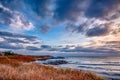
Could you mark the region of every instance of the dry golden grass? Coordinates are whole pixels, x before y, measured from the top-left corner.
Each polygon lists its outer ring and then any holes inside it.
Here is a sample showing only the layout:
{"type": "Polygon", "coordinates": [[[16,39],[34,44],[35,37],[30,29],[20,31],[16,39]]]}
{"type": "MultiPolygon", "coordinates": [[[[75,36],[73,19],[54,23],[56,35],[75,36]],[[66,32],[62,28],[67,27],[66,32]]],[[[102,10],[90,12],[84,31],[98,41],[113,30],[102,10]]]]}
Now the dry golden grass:
{"type": "Polygon", "coordinates": [[[0,57],[0,80],[105,80],[103,79],[100,77],[99,77],[96,75],[90,72],[86,72],[81,70],[63,69],[55,68],[50,66],[46,66],[32,63],[24,63],[26,62],[24,59],[25,62],[22,61],[18,59],[19,60],[7,57],[0,57]]]}
{"type": "Polygon", "coordinates": [[[20,61],[27,62],[35,61],[37,57],[38,58],[43,58],[41,59],[46,58],[50,58],[52,56],[28,56],[18,55],[16,56],[8,56],[9,59],[12,59],[20,61]]]}

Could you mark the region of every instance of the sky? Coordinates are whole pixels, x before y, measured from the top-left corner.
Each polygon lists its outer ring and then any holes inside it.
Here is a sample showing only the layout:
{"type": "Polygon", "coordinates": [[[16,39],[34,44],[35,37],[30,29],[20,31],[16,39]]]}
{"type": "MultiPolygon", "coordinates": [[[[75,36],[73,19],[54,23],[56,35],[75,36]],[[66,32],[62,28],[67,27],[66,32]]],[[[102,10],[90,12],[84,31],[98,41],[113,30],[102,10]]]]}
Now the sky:
{"type": "Polygon", "coordinates": [[[36,52],[47,53],[45,52],[56,53],[74,53],[89,52],[97,54],[100,53],[109,54],[107,55],[116,54],[120,54],[120,0],[0,0],[0,50],[10,50],[24,53],[28,51],[33,53],[36,52]]]}

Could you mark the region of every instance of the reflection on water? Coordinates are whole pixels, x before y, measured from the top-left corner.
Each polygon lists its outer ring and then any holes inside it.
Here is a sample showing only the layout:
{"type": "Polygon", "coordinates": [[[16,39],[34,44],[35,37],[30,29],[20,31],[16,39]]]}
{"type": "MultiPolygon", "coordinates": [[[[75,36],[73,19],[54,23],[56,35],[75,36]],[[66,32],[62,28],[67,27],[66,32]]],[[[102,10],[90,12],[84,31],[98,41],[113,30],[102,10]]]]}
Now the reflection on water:
{"type": "Polygon", "coordinates": [[[70,63],[68,64],[63,64],[59,66],[61,67],[65,67],[69,68],[67,67],[71,68],[80,69],[93,71],[99,73],[99,74],[108,78],[111,80],[120,80],[120,57],[93,57],[95,58],[89,57],[66,57],[65,59],[70,63]]]}

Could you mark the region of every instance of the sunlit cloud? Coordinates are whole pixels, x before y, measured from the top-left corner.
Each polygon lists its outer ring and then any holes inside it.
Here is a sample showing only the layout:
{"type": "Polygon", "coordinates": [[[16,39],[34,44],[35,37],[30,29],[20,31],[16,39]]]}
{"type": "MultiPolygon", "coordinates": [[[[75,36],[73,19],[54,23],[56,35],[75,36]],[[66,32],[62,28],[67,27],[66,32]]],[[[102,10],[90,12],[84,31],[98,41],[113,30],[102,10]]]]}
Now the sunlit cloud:
{"type": "MultiPolygon", "coordinates": [[[[9,45],[12,49],[16,46],[18,46],[17,49],[21,49],[37,51],[44,51],[73,52],[77,52],[84,51],[82,52],[88,51],[95,52],[96,48],[96,52],[100,52],[101,49],[101,52],[103,48],[104,52],[108,52],[114,50],[119,52],[120,46],[119,47],[120,37],[120,0],[98,0],[100,1],[92,0],[36,0],[38,1],[32,0],[10,0],[12,1],[6,0],[0,0],[0,29],[3,31],[0,31],[0,43],[4,45],[9,45]],[[46,45],[47,46],[43,48],[42,45],[46,45]],[[57,46],[62,46],[62,49],[61,47],[57,46]]],[[[5,46],[0,46],[1,48],[5,48],[5,46]]]]}

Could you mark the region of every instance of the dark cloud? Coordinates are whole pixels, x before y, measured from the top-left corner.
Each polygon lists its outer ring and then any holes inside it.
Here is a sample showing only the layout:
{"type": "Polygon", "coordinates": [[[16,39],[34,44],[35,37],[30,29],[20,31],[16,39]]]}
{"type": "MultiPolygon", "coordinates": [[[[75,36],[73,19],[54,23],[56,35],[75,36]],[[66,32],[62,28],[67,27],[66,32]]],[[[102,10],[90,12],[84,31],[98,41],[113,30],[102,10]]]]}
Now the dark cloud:
{"type": "Polygon", "coordinates": [[[81,24],[77,26],[73,24],[69,24],[66,26],[66,30],[69,31],[79,33],[81,33],[85,31],[85,27],[86,27],[88,26],[84,23],[82,24],[81,24]]]}
{"type": "Polygon", "coordinates": [[[29,5],[34,12],[39,16],[43,17],[47,17],[45,16],[49,14],[48,13],[50,14],[49,5],[50,4],[50,0],[24,0],[25,3],[29,5]]]}
{"type": "Polygon", "coordinates": [[[9,11],[5,11],[4,9],[0,7],[0,14],[1,18],[0,16],[0,22],[1,24],[5,24],[9,25],[11,22],[11,20],[9,19],[13,18],[12,12],[11,14],[9,11]]]}
{"type": "Polygon", "coordinates": [[[40,51],[57,51],[57,49],[50,47],[52,46],[46,45],[42,45],[39,47],[31,46],[27,46],[26,48],[27,50],[40,51]]]}
{"type": "MultiPolygon", "coordinates": [[[[117,9],[120,4],[120,0],[112,1],[114,0],[109,0],[103,1],[105,0],[98,0],[100,1],[96,0],[56,0],[56,7],[54,13],[54,18],[61,22],[66,21],[68,22],[66,28],[67,32],[68,31],[79,33],[84,33],[82,34],[86,33],[86,35],[90,37],[91,36],[100,36],[105,35],[109,33],[108,28],[109,27],[102,27],[101,29],[101,26],[97,21],[97,23],[91,26],[94,28],[90,29],[89,30],[89,26],[94,23],[96,19],[102,20],[101,19],[107,20],[112,18],[113,19],[118,18],[119,14],[118,13],[110,16],[108,16],[108,14],[112,14],[114,10],[115,14],[117,9]],[[87,19],[85,22],[83,19],[83,22],[81,21],[80,20],[82,20],[83,16],[87,19]],[[92,18],[97,18],[94,20],[88,20],[91,19],[92,18]],[[76,22],[80,23],[76,25],[76,22]],[[96,25],[99,25],[99,26],[96,27],[96,25]],[[78,18],[81,19],[79,20],[78,21],[78,18]]],[[[102,26],[106,26],[106,24],[103,24],[102,26]]]]}
{"type": "Polygon", "coordinates": [[[109,27],[102,25],[97,26],[99,27],[95,27],[90,29],[86,32],[86,36],[90,37],[97,36],[101,36],[105,35],[109,33],[109,29],[108,31],[109,27]]]}
{"type": "MultiPolygon", "coordinates": [[[[65,21],[69,22],[67,24],[66,30],[68,31],[80,33],[86,33],[87,36],[101,36],[109,33],[108,28],[106,27],[101,28],[101,26],[95,27],[97,26],[92,26],[93,28],[89,30],[86,29],[89,28],[89,25],[94,24],[92,23],[96,21],[94,20],[90,22],[89,18],[90,19],[95,18],[101,20],[101,19],[105,20],[109,20],[113,19],[111,20],[118,18],[120,13],[119,12],[120,0],[114,0],[116,1],[112,0],[56,0],[56,7],[54,13],[54,18],[60,21],[65,21]],[[82,22],[82,20],[79,25],[76,26],[76,22],[79,22],[78,18],[82,18],[83,16],[87,18],[88,20],[82,22]]],[[[101,25],[98,23],[100,22],[96,23],[97,25],[101,25]]],[[[105,24],[102,25],[106,26],[105,24]]]]}
{"type": "Polygon", "coordinates": [[[37,51],[42,50],[40,48],[32,46],[27,46],[26,49],[28,50],[37,51]]]}
{"type": "Polygon", "coordinates": [[[52,48],[48,45],[41,45],[41,48],[52,48]]]}
{"type": "Polygon", "coordinates": [[[103,17],[108,15],[110,12],[118,7],[119,4],[120,6],[120,0],[89,0],[91,1],[90,4],[85,13],[85,16],[92,18],[91,17],[103,18],[103,17]]]}
{"type": "Polygon", "coordinates": [[[49,45],[41,45],[41,50],[52,51],[57,51],[57,49],[52,47],[49,45]]]}
{"type": "Polygon", "coordinates": [[[82,13],[82,12],[86,6],[85,5],[86,0],[56,0],[56,6],[57,6],[54,12],[55,16],[56,19],[61,20],[73,20],[71,21],[77,20],[77,19],[82,13]]]}
{"type": "MultiPolygon", "coordinates": [[[[120,0],[56,0],[56,6],[57,6],[54,13],[55,13],[55,18],[59,19],[60,20],[76,20],[82,15],[83,15],[89,18],[94,18],[92,17],[100,18],[104,18],[105,20],[105,16],[109,16],[107,15],[113,12],[111,11],[117,12],[115,11],[119,11],[120,0]]],[[[117,18],[116,14],[112,15],[109,17],[117,18]]]]}
{"type": "Polygon", "coordinates": [[[50,51],[58,51],[59,53],[60,49],[61,48],[56,47],[53,47],[49,45],[41,45],[41,50],[50,51]]]}
{"type": "Polygon", "coordinates": [[[50,31],[50,26],[48,25],[44,25],[40,27],[38,31],[41,33],[45,34],[46,33],[50,31]]]}

